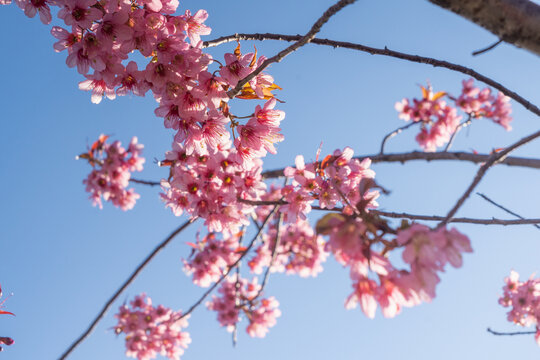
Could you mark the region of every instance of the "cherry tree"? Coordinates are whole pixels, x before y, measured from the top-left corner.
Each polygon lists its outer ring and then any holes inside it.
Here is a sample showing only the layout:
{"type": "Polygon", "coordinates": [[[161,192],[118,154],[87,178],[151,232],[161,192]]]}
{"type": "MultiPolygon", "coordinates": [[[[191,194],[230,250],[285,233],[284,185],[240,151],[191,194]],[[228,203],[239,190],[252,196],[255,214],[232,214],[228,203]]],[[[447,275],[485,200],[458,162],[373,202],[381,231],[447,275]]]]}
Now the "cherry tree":
{"type": "MultiPolygon", "coordinates": [[[[145,97],[153,101],[154,116],[153,127],[163,128],[170,140],[159,155],[138,137],[104,133],[82,145],[76,157],[90,172],[82,182],[92,205],[130,211],[138,206],[142,191],[155,196],[174,217],[178,226],[149,253],[110,297],[79,337],[59,356],[65,360],[87,339],[109,310],[115,312],[111,332],[124,340],[126,356],[148,360],[159,355],[172,359],[188,356],[195,311],[209,310],[236,344],[241,331],[252,337],[265,337],[286,313],[267,285],[279,272],[304,278],[317,277],[332,260],[346,269],[350,289],[342,295],[346,309],[359,308],[367,318],[394,318],[410,308],[434,301],[447,271],[473,259],[474,238],[461,228],[466,224],[481,226],[538,226],[540,219],[523,217],[485,194],[475,195],[490,169],[504,165],[534,169],[540,167],[540,160],[512,154],[540,136],[538,130],[488,144],[467,143],[466,132],[478,126],[502,138],[518,124],[516,106],[538,116],[540,109],[513,89],[471,67],[441,59],[317,36],[323,28],[352,8],[363,6],[350,0],[327,4],[301,35],[269,33],[241,33],[212,37],[211,10],[187,8],[175,1],[44,1],[14,1],[27,17],[36,17],[49,28],[54,41],[53,50],[63,55],[66,65],[79,77],[78,86],[94,105],[121,97],[145,97]],[[286,163],[276,164],[271,159],[289,139],[284,126],[290,119],[285,107],[295,103],[275,71],[313,44],[325,48],[341,48],[414,63],[432,65],[459,74],[450,89],[426,79],[389,103],[395,122],[375,141],[371,153],[361,154],[350,143],[329,150],[324,140],[309,153],[290,155],[286,163]],[[463,186],[453,186],[453,200],[435,215],[387,206],[396,189],[374,171],[377,163],[408,163],[415,160],[442,161],[475,164],[463,186]],[[124,293],[160,251],[193,226],[198,226],[197,234],[185,239],[181,265],[193,284],[202,289],[192,304],[156,303],[148,291],[125,297],[124,293]],[[503,217],[458,214],[472,197],[504,212],[503,217]],[[288,42],[276,50],[263,53],[258,44],[288,42]],[[408,146],[409,151],[393,152],[398,144],[408,146]],[[152,166],[156,179],[144,174],[152,166]],[[148,151],[156,156],[154,161],[144,155],[148,151]],[[472,150],[454,151],[458,145],[472,150]],[[477,152],[477,145],[490,150],[477,152]]],[[[500,280],[500,304],[510,308],[507,319],[518,325],[534,327],[527,332],[504,332],[488,329],[491,335],[531,334],[539,342],[540,284],[534,277],[520,281],[518,273],[507,268],[508,277],[500,280]]],[[[510,24],[532,14],[534,3],[513,1],[502,2],[512,9],[501,28],[490,19],[496,0],[479,13],[460,2],[434,2],[472,19],[499,36],[501,40],[538,52],[528,36],[534,25],[509,33],[510,24]]],[[[336,64],[324,63],[319,74],[318,87],[303,92],[340,92],[342,79],[327,74],[336,64]]],[[[344,132],[347,120],[339,127],[336,119],[326,119],[324,132],[344,132]]],[[[363,106],[352,102],[348,107],[349,116],[361,116],[363,106]]],[[[420,187],[416,196],[436,198],[420,187]]],[[[3,345],[13,344],[12,338],[2,337],[3,345]]],[[[298,130],[309,126],[309,119],[304,119],[298,130]]],[[[445,192],[452,182],[440,184],[445,192]]],[[[322,106],[314,101],[309,107],[322,106]]]]}

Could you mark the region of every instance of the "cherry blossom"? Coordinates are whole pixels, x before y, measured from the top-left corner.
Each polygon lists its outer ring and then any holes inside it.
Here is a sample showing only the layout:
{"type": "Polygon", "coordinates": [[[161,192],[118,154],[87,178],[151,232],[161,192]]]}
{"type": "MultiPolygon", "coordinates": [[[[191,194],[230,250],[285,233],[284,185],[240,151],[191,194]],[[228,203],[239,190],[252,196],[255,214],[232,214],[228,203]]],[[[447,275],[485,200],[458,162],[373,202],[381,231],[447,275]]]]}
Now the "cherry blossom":
{"type": "Polygon", "coordinates": [[[126,356],[135,358],[139,360],[144,360],[153,359],[159,354],[173,360],[179,360],[184,351],[191,342],[190,334],[181,330],[187,327],[187,317],[180,319],[182,313],[173,311],[161,305],[156,307],[152,305],[152,300],[143,293],[130,302],[130,306],[122,305],[115,316],[118,320],[118,324],[114,327],[116,334],[125,333],[126,349],[126,356]]]}
{"type": "Polygon", "coordinates": [[[121,146],[121,143],[117,141],[111,144],[106,143],[107,136],[101,135],[98,141],[95,142],[89,152],[78,156],[78,158],[87,159],[94,168],[87,178],[83,182],[86,186],[86,191],[90,193],[90,198],[94,204],[102,208],[102,198],[106,201],[110,201],[116,206],[124,210],[132,209],[139,196],[133,189],[126,189],[129,184],[131,172],[142,170],[145,159],[140,156],[144,145],[138,144],[137,138],[133,137],[129,145],[127,150],[121,146]]]}

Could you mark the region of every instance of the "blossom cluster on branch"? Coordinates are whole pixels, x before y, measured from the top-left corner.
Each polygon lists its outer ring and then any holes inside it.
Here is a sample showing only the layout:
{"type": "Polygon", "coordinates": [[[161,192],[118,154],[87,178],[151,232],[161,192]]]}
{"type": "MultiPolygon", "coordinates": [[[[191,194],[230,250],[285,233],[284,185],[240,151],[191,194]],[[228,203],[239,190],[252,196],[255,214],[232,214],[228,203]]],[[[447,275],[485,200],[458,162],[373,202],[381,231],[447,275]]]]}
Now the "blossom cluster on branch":
{"type": "Polygon", "coordinates": [[[511,130],[510,123],[512,119],[510,115],[511,109],[509,102],[510,98],[499,92],[495,97],[490,88],[481,89],[474,85],[474,79],[470,79],[462,81],[462,92],[457,98],[445,92],[433,92],[431,86],[421,88],[423,98],[410,101],[406,98],[394,105],[399,114],[399,118],[408,121],[412,121],[421,125],[420,133],[416,137],[417,142],[426,151],[432,152],[448,143],[461,126],[466,123],[460,123],[463,117],[457,113],[459,109],[468,116],[466,122],[474,119],[487,118],[502,126],[507,130],[511,130]],[[454,102],[454,106],[448,105],[444,98],[454,102]]]}
{"type": "Polygon", "coordinates": [[[120,142],[116,141],[111,144],[106,142],[108,136],[102,135],[93,144],[89,151],[78,156],[79,159],[86,159],[93,166],[93,170],[83,182],[86,186],[86,191],[90,193],[90,198],[94,204],[102,208],[102,198],[106,201],[110,201],[116,206],[124,210],[128,210],[134,207],[136,201],[140,196],[132,189],[126,189],[129,185],[130,176],[132,171],[142,171],[145,159],[141,156],[143,145],[139,144],[137,138],[133,137],[127,149],[123,148],[120,142]]]}
{"type": "Polygon", "coordinates": [[[511,271],[510,276],[506,277],[502,295],[499,299],[499,304],[505,307],[510,307],[507,317],[508,321],[524,327],[535,326],[536,330],[535,339],[540,347],[540,279],[532,277],[525,281],[519,281],[519,275],[516,271],[511,271]]]}
{"type": "Polygon", "coordinates": [[[146,360],[155,358],[158,353],[172,360],[178,360],[191,341],[189,333],[181,330],[188,325],[186,317],[179,319],[182,314],[171,310],[161,305],[153,306],[151,299],[143,293],[130,302],[130,306],[124,305],[120,307],[119,311],[115,316],[118,320],[118,324],[114,327],[116,334],[125,333],[126,350],[126,355],[141,360],[146,360]]]}

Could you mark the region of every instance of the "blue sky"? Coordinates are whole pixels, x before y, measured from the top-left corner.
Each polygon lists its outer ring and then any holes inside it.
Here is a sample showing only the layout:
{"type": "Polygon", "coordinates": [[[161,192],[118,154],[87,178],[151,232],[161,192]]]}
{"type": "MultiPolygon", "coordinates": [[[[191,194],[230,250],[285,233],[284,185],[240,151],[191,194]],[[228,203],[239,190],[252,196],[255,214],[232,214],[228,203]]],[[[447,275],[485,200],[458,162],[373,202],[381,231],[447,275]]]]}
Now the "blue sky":
{"type": "MultiPolygon", "coordinates": [[[[149,251],[185,219],[175,218],[160,202],[157,189],[136,187],[141,196],[134,210],[123,212],[107,204],[102,211],[90,205],[82,181],[91,169],[84,162],[73,159],[103,132],[126,144],[135,134],[145,146],[146,167],[140,178],[159,179],[167,175],[151,161],[162,157],[172,141],[172,135],[154,115],[154,98],[126,97],[93,105],[89,94],[78,90],[79,74],[65,65],[66,54],[52,51],[53,38],[37,18],[29,19],[14,4],[0,9],[1,83],[0,87],[1,173],[0,281],[5,293],[14,293],[5,306],[18,316],[0,318],[0,335],[12,336],[17,342],[0,356],[10,360],[56,359],[87,326],[103,304],[149,251]]],[[[314,359],[357,359],[375,356],[385,359],[538,358],[540,350],[531,337],[495,337],[485,332],[487,325],[502,331],[514,330],[497,301],[505,277],[513,268],[525,278],[540,270],[540,232],[532,226],[511,227],[458,225],[458,229],[471,237],[474,253],[465,256],[464,267],[444,273],[434,302],[406,310],[394,319],[366,319],[359,309],[346,311],[342,303],[351,290],[348,271],[329,259],[323,273],[313,280],[277,274],[271,277],[266,293],[278,298],[283,315],[265,339],[251,339],[241,330],[237,347],[232,348],[230,334],[220,327],[212,313],[200,308],[193,313],[188,330],[193,340],[182,359],[226,358],[242,359],[307,358],[314,359]]],[[[393,107],[396,100],[420,96],[418,85],[429,81],[435,89],[459,93],[464,76],[447,70],[346,50],[308,45],[268,70],[283,89],[279,95],[286,118],[282,124],[285,141],[278,145],[278,155],[265,158],[266,169],[290,165],[298,153],[312,160],[321,141],[324,154],[351,145],[357,154],[377,153],[383,135],[403,124],[393,107]]],[[[494,35],[423,0],[358,1],[330,20],[319,36],[439,58],[469,66],[511,88],[534,103],[540,103],[540,58],[504,43],[483,56],[471,57],[471,52],[497,41],[494,35]]],[[[379,201],[382,209],[434,215],[447,212],[475,175],[477,165],[457,163],[419,163],[373,165],[378,181],[393,192],[379,201]]],[[[180,9],[206,9],[210,15],[207,23],[213,30],[208,39],[239,32],[305,33],[332,1],[192,1],[181,1],[180,9]]],[[[189,253],[188,243],[203,226],[199,223],[184,233],[149,265],[113,307],[144,291],[156,302],[177,309],[187,309],[202,292],[183,274],[181,259],[189,253]]],[[[491,170],[477,189],[526,217],[540,217],[539,171],[501,166],[491,170]]],[[[485,120],[460,133],[454,150],[487,152],[508,145],[539,128],[540,121],[515,102],[512,133],[485,120]]],[[[75,360],[124,358],[123,340],[112,333],[114,311],[109,313],[91,336],[70,357],[75,360]]],[[[460,216],[509,218],[502,212],[474,195],[459,212],[460,216]]],[[[392,139],[387,148],[391,153],[418,150],[412,130],[392,139]]],[[[286,46],[283,42],[256,43],[259,54],[270,56],[286,46]]],[[[520,156],[539,157],[540,143],[533,143],[516,152],[520,156]]],[[[236,45],[230,44],[209,50],[219,60],[236,45]]],[[[249,49],[255,43],[245,42],[242,48],[249,49]]]]}

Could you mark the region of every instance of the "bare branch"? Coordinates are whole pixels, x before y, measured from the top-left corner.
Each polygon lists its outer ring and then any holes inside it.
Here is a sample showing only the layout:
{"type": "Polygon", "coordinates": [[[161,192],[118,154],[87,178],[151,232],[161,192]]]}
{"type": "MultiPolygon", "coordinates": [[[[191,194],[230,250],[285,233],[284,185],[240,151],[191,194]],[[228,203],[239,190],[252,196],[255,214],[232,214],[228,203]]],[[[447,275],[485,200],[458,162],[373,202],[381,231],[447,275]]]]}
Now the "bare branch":
{"type": "Polygon", "coordinates": [[[272,57],[266,60],[254,71],[245,78],[240,80],[234,89],[231,90],[227,93],[230,98],[234,98],[241,90],[243,86],[264,70],[272,63],[278,63],[284,59],[285,57],[311,41],[329,19],[345,7],[355,2],[357,0],[341,0],[326,10],[322,16],[316,21],[308,33],[307,33],[299,39],[293,44],[272,57]]]}
{"type": "MultiPolygon", "coordinates": [[[[501,225],[505,226],[510,225],[521,225],[540,224],[540,219],[531,219],[507,220],[494,218],[488,219],[466,218],[453,218],[448,222],[455,223],[465,223],[485,225],[501,225]]],[[[441,221],[445,219],[445,216],[427,215],[422,215],[406,213],[400,213],[371,209],[370,213],[384,217],[404,219],[414,220],[435,221],[441,221]]],[[[284,201],[265,201],[241,200],[241,202],[255,206],[283,205],[287,205],[288,203],[284,201]]],[[[338,208],[328,209],[312,205],[313,210],[338,212],[342,212],[344,208],[338,208]]]]}
{"type": "Polygon", "coordinates": [[[513,151],[522,146],[539,137],[540,137],[540,130],[523,138],[500,152],[492,154],[486,163],[481,166],[470,185],[448,213],[444,220],[439,223],[438,228],[443,226],[454,216],[482,179],[486,172],[494,165],[502,160],[513,151]]]}
{"type": "Polygon", "coordinates": [[[416,124],[418,124],[421,122],[413,122],[406,125],[396,129],[393,131],[387,134],[383,139],[381,144],[380,153],[381,155],[384,154],[384,148],[387,141],[395,136],[396,136],[402,132],[402,131],[407,129],[411,127],[416,124]]]}
{"type": "Polygon", "coordinates": [[[134,280],[137,276],[152,259],[172,240],[181,232],[197,219],[196,217],[190,219],[184,223],[175,230],[164,240],[158,245],[155,248],[137,267],[128,278],[112,296],[106,303],[90,325],[72,344],[59,358],[59,360],[66,359],[74,349],[84,341],[91,333],[112,305],[121,294],[134,280]]]}
{"type": "Polygon", "coordinates": [[[246,249],[238,259],[226,269],[220,278],[205,292],[203,294],[188,310],[175,320],[179,320],[187,316],[193,312],[204,300],[228,275],[241,261],[247,254],[253,246],[260,235],[263,229],[267,223],[279,208],[277,204],[267,216],[261,225],[256,234],[253,238],[249,244],[246,249]]]}
{"type": "Polygon", "coordinates": [[[529,335],[537,333],[534,331],[529,331],[511,332],[501,332],[495,331],[488,327],[486,330],[490,333],[494,335],[501,336],[505,336],[524,335],[529,335]]]}
{"type": "Polygon", "coordinates": [[[493,49],[503,42],[503,40],[498,40],[498,41],[485,48],[472,52],[472,56],[477,56],[481,54],[485,53],[493,49]]]}
{"type": "MultiPolygon", "coordinates": [[[[445,68],[468,75],[500,91],[517,102],[536,115],[540,116],[540,108],[530,102],[515,92],[490,78],[481,74],[470,68],[457,64],[446,61],[428,57],[409,54],[388,49],[389,48],[375,48],[355,43],[315,38],[309,42],[314,44],[330,46],[336,48],[346,48],[369,53],[373,55],[379,55],[392,57],[413,62],[427,64],[432,66],[445,68]]],[[[297,41],[303,37],[298,35],[268,34],[255,33],[253,34],[237,34],[226,36],[210,41],[204,43],[205,47],[216,46],[223,43],[239,40],[255,40],[259,41],[268,40],[297,41]]]]}
{"type": "MultiPolygon", "coordinates": [[[[435,161],[449,160],[452,161],[464,161],[481,164],[489,160],[491,154],[478,154],[463,152],[423,152],[413,151],[415,152],[388,154],[377,154],[360,156],[355,158],[362,160],[369,157],[373,163],[399,162],[403,164],[403,163],[416,160],[435,161]]],[[[515,166],[540,169],[540,159],[525,158],[519,157],[507,157],[501,160],[496,164],[503,164],[509,166],[515,166]]],[[[284,168],[281,169],[269,170],[262,173],[263,178],[267,179],[272,178],[283,177],[284,168]]]]}
{"type": "Polygon", "coordinates": [[[276,236],[273,248],[272,247],[271,259],[263,278],[260,289],[257,293],[250,301],[253,301],[259,297],[262,293],[268,281],[271,269],[274,263],[277,256],[277,249],[279,245],[281,237],[281,233],[280,232],[283,221],[283,213],[279,213],[278,220],[276,227],[276,236]]]}
{"type": "MultiPolygon", "coordinates": [[[[540,224],[540,219],[504,220],[495,218],[487,219],[465,218],[453,218],[448,222],[453,223],[464,223],[486,225],[501,225],[505,226],[512,225],[521,225],[540,224]]],[[[380,216],[394,218],[400,218],[412,220],[437,221],[441,221],[445,219],[445,217],[441,216],[415,215],[417,214],[401,213],[389,212],[378,210],[370,210],[370,213],[376,214],[380,216]]]]}
{"type": "Polygon", "coordinates": [[[155,186],[159,186],[161,185],[160,182],[154,181],[143,180],[132,178],[131,177],[129,181],[135,183],[144,185],[155,186]]]}
{"type": "MultiPolygon", "coordinates": [[[[485,200],[504,211],[520,219],[525,219],[525,218],[516,213],[497,203],[485,195],[477,192],[477,194],[485,200]]],[[[539,229],[540,229],[540,227],[538,224],[534,224],[532,225],[539,229]]]]}

